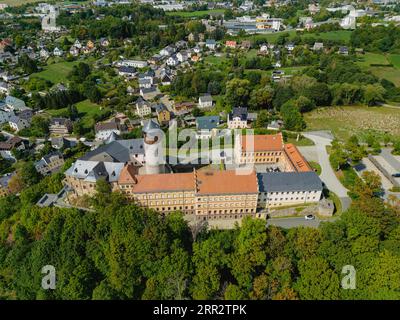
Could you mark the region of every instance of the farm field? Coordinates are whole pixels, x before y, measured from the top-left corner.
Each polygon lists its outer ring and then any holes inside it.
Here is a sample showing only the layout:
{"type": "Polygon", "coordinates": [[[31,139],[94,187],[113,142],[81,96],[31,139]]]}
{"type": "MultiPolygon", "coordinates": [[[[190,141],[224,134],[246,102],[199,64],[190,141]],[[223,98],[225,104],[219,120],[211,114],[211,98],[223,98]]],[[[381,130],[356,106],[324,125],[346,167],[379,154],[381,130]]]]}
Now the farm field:
{"type": "Polygon", "coordinates": [[[396,86],[400,86],[400,54],[391,54],[387,55],[376,53],[366,53],[366,54],[358,56],[359,60],[357,63],[359,66],[370,71],[375,75],[393,82],[396,86]],[[377,64],[383,65],[381,66],[373,66],[377,64]],[[390,66],[391,63],[394,66],[390,66]]]}
{"type": "Polygon", "coordinates": [[[307,125],[307,130],[330,130],[337,139],[345,140],[354,134],[361,136],[367,131],[371,131],[382,134],[386,133],[400,137],[400,108],[397,110],[393,108],[357,106],[347,106],[343,107],[327,107],[314,110],[304,115],[307,125]]]}

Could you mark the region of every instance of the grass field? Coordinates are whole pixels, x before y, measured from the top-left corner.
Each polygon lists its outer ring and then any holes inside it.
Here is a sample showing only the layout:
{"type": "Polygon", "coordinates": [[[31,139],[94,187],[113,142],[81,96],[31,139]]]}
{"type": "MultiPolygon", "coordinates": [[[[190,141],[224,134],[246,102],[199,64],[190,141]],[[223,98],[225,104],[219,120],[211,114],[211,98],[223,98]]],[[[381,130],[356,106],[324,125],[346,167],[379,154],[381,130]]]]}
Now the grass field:
{"type": "Polygon", "coordinates": [[[48,80],[55,84],[62,82],[66,82],[67,80],[66,78],[69,73],[72,69],[74,65],[78,65],[79,61],[68,62],[62,61],[64,62],[60,62],[52,64],[51,64],[45,67],[44,70],[33,75],[31,76],[37,77],[44,78],[42,79],[48,80]]]}
{"type": "Polygon", "coordinates": [[[214,10],[209,10],[195,11],[191,12],[183,11],[167,12],[167,15],[174,16],[178,16],[186,18],[196,17],[200,17],[208,15],[212,13],[217,14],[223,14],[225,10],[223,9],[212,9],[214,10]]]}
{"type": "Polygon", "coordinates": [[[304,115],[307,125],[307,130],[331,130],[335,137],[341,140],[345,140],[354,134],[361,136],[368,131],[376,131],[377,135],[385,133],[400,137],[400,109],[398,110],[392,108],[378,107],[354,106],[348,106],[344,107],[329,107],[316,109],[304,115]]]}
{"type": "MultiPolygon", "coordinates": [[[[303,38],[310,38],[326,40],[330,40],[337,41],[341,40],[346,42],[350,41],[351,31],[340,30],[338,31],[333,31],[322,33],[308,33],[298,34],[303,38]]],[[[266,39],[265,41],[273,43],[277,40],[279,36],[285,33],[289,34],[289,39],[293,39],[296,35],[296,30],[292,30],[285,32],[278,32],[266,34],[249,35],[242,37],[236,37],[243,40],[245,39],[252,40],[266,39]]]]}
{"type": "Polygon", "coordinates": [[[2,0],[1,2],[6,4],[10,6],[18,6],[23,5],[29,3],[39,2],[42,0],[2,0]]]}
{"type": "MultiPolygon", "coordinates": [[[[85,100],[76,104],[77,110],[78,108],[79,115],[82,119],[83,125],[86,128],[91,128],[94,126],[95,122],[93,118],[94,115],[101,114],[102,112],[101,107],[98,105],[89,101],[90,100],[85,100]]],[[[66,108],[62,108],[62,109],[53,110],[49,110],[46,112],[53,116],[57,117],[58,116],[64,116],[66,112],[66,108]]]]}
{"type": "Polygon", "coordinates": [[[400,86],[400,54],[388,54],[388,55],[377,53],[366,53],[366,54],[358,56],[359,61],[356,63],[361,67],[372,72],[372,73],[378,77],[386,79],[393,82],[396,86],[400,86]],[[374,66],[374,64],[379,64],[383,65],[383,66],[374,66]],[[394,66],[389,66],[391,63],[394,66]]]}

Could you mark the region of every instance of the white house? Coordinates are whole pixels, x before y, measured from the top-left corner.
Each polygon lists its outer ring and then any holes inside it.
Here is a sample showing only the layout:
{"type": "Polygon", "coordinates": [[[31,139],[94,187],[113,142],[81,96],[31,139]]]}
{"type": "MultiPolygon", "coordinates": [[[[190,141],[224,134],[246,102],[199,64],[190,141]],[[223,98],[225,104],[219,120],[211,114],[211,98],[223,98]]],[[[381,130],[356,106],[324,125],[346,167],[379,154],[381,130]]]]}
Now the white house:
{"type": "Polygon", "coordinates": [[[148,65],[147,61],[135,60],[123,60],[119,62],[120,67],[121,66],[130,67],[140,68],[144,68],[148,66],[148,65]]]}
{"type": "Polygon", "coordinates": [[[211,50],[215,50],[216,48],[216,41],[213,39],[207,39],[205,45],[205,46],[211,50]]]}
{"type": "Polygon", "coordinates": [[[97,123],[95,127],[96,139],[96,140],[100,140],[104,141],[108,139],[109,138],[111,134],[115,134],[119,135],[125,131],[124,126],[119,123],[120,122],[113,121],[112,122],[102,123],[97,123]]]}
{"type": "Polygon", "coordinates": [[[69,51],[71,55],[76,56],[80,55],[79,54],[79,48],[75,47],[77,46],[72,46],[69,51]]]}
{"type": "Polygon", "coordinates": [[[236,108],[233,108],[232,112],[228,114],[228,118],[227,123],[229,129],[243,129],[248,127],[248,113],[247,108],[238,107],[234,107],[236,108]]]}
{"type": "Polygon", "coordinates": [[[188,53],[185,51],[180,51],[182,52],[178,52],[176,56],[181,63],[187,61],[189,57],[188,53]]]}
{"type": "Polygon", "coordinates": [[[151,104],[145,100],[141,97],[139,97],[136,102],[135,107],[136,107],[135,114],[139,116],[140,117],[144,117],[151,114],[152,112],[151,108],[151,104]]]}
{"type": "Polygon", "coordinates": [[[18,132],[23,129],[28,128],[30,127],[30,123],[29,119],[22,118],[18,116],[11,116],[9,122],[8,122],[10,127],[16,132],[18,132]]]}
{"type": "Polygon", "coordinates": [[[45,59],[49,58],[50,54],[45,48],[42,48],[39,53],[40,57],[44,59],[45,59]]]}
{"type": "Polygon", "coordinates": [[[151,88],[152,86],[152,81],[150,79],[144,78],[139,78],[138,80],[139,84],[139,88],[151,88]]]}
{"type": "Polygon", "coordinates": [[[171,66],[175,66],[174,67],[178,65],[179,63],[179,59],[178,61],[177,55],[172,55],[174,56],[170,56],[167,60],[166,62],[167,64],[167,65],[171,66]]]}
{"type": "Polygon", "coordinates": [[[137,72],[135,68],[133,67],[126,66],[122,66],[118,68],[118,73],[120,76],[131,77],[135,76],[136,72],[137,72]]]}
{"type": "Polygon", "coordinates": [[[207,95],[201,96],[199,98],[198,103],[198,107],[202,109],[207,108],[212,108],[213,104],[212,96],[208,94],[207,95]]]}
{"type": "Polygon", "coordinates": [[[168,46],[164,48],[160,51],[160,55],[166,57],[166,56],[170,56],[176,52],[175,48],[171,46],[168,46]]]}
{"type": "Polygon", "coordinates": [[[73,46],[79,49],[83,48],[82,47],[82,45],[78,39],[75,40],[77,41],[75,41],[73,46]]]}
{"type": "Polygon", "coordinates": [[[53,54],[54,56],[58,56],[59,57],[63,55],[63,50],[62,50],[57,47],[55,49],[54,47],[53,54]]]}

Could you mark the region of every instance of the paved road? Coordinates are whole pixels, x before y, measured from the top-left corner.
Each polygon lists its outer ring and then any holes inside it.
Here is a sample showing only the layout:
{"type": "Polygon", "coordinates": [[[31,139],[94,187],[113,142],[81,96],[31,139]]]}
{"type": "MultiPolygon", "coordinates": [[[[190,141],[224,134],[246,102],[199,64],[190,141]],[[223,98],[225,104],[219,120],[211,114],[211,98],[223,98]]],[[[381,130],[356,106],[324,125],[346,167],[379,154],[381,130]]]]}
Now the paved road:
{"type": "Polygon", "coordinates": [[[303,217],[295,217],[291,218],[276,218],[268,219],[267,221],[267,225],[273,225],[278,226],[284,228],[291,228],[303,226],[307,227],[311,227],[315,228],[319,227],[320,222],[325,221],[329,221],[331,222],[337,219],[335,217],[327,219],[322,220],[317,217],[316,216],[314,220],[307,220],[303,217]]]}
{"type": "Polygon", "coordinates": [[[391,149],[385,148],[383,148],[380,155],[389,163],[389,165],[393,167],[396,171],[400,172],[400,163],[391,153],[391,149]]]}
{"type": "Polygon", "coordinates": [[[318,161],[321,166],[322,171],[320,177],[327,187],[330,190],[336,194],[340,198],[342,206],[342,210],[344,211],[350,206],[351,200],[347,194],[348,190],[343,186],[337,178],[330,164],[328,154],[326,150],[326,146],[331,144],[332,139],[330,137],[329,133],[325,132],[308,132],[303,134],[305,137],[311,140],[315,143],[315,147],[318,155],[318,161]]]}

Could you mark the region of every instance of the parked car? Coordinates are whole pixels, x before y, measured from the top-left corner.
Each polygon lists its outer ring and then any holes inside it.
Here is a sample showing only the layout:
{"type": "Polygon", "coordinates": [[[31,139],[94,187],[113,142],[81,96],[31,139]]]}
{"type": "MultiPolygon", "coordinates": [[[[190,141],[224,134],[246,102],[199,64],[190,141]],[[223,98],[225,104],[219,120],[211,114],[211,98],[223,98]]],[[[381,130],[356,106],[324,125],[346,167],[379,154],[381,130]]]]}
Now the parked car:
{"type": "Polygon", "coordinates": [[[314,220],[315,218],[315,216],[311,214],[305,216],[305,220],[314,220]]]}
{"type": "Polygon", "coordinates": [[[398,178],[400,177],[400,173],[399,173],[392,174],[393,177],[398,178]]]}

